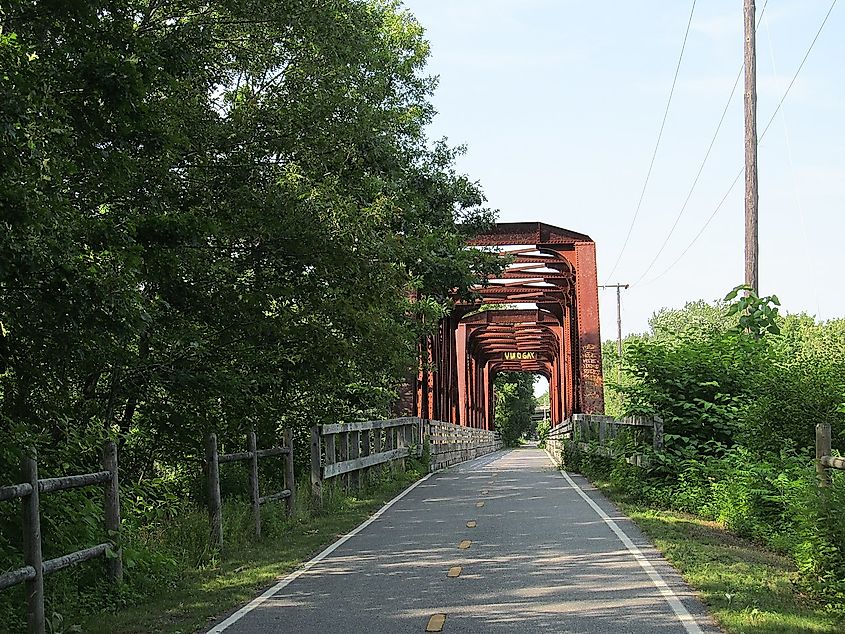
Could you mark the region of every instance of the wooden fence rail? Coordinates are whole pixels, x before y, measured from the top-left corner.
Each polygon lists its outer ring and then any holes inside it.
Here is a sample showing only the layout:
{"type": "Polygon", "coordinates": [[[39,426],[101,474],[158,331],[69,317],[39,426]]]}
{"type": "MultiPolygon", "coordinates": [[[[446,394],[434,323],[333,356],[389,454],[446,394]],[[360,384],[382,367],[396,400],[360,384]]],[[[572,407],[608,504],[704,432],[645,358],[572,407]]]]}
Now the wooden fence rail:
{"type": "Polygon", "coordinates": [[[322,487],[325,480],[339,477],[347,487],[358,487],[365,480],[368,470],[380,464],[405,469],[405,458],[412,455],[423,456],[422,448],[425,441],[429,442],[431,461],[429,468],[435,470],[497,450],[503,445],[497,434],[484,430],[469,428],[438,421],[431,421],[413,417],[395,419],[314,426],[311,431],[311,481],[313,493],[318,502],[322,499],[322,487]]]}
{"type": "Polygon", "coordinates": [[[122,582],[122,557],[119,540],[120,524],[118,468],[116,445],[108,441],[103,448],[102,471],[86,474],[53,478],[39,479],[37,457],[34,450],[22,461],[23,483],[0,487],[0,501],[22,498],[23,503],[24,567],[0,575],[0,590],[19,584],[24,582],[27,604],[27,631],[31,634],[45,634],[44,577],[67,567],[81,563],[97,557],[106,557],[108,576],[113,583],[118,584],[122,582]],[[40,494],[88,486],[104,484],[105,492],[104,508],[106,533],[112,541],[49,560],[43,561],[40,513],[40,494]]]}
{"type": "Polygon", "coordinates": [[[816,467],[819,486],[825,488],[831,486],[831,480],[830,469],[841,470],[845,470],[845,458],[832,455],[832,436],[831,425],[828,423],[820,423],[816,425],[816,467]]]}
{"type": "Polygon", "coordinates": [[[285,430],[284,435],[284,446],[258,450],[256,435],[252,430],[247,437],[248,450],[244,452],[222,454],[218,452],[217,436],[213,432],[206,437],[206,466],[208,493],[208,506],[212,545],[223,548],[223,525],[219,470],[220,464],[242,461],[250,461],[249,486],[256,540],[261,538],[261,505],[285,498],[288,516],[293,513],[295,501],[294,455],[291,430],[285,430]],[[273,456],[284,456],[284,490],[264,496],[260,495],[258,476],[258,459],[273,456]]]}
{"type": "Polygon", "coordinates": [[[502,446],[501,438],[496,432],[456,425],[440,421],[425,421],[425,434],[429,441],[431,460],[430,469],[434,471],[499,450],[502,446]]]}
{"type": "Polygon", "coordinates": [[[366,481],[367,474],[372,467],[384,464],[401,469],[405,468],[405,458],[413,453],[419,455],[421,448],[421,430],[420,419],[406,417],[397,419],[321,425],[312,427],[311,483],[314,495],[318,502],[322,501],[323,480],[340,477],[344,485],[356,488],[366,481]]]}
{"type": "MultiPolygon", "coordinates": [[[[618,438],[623,429],[638,428],[652,429],[652,447],[656,452],[663,449],[664,436],[663,421],[659,416],[648,417],[634,416],[616,419],[610,416],[582,414],[573,414],[571,418],[552,428],[547,435],[546,450],[554,462],[559,465],[567,443],[573,443],[579,450],[609,457],[613,457],[617,454],[614,448],[606,446],[606,443],[618,438]]],[[[637,466],[646,466],[648,462],[647,456],[638,453],[626,457],[626,461],[637,466]]]]}

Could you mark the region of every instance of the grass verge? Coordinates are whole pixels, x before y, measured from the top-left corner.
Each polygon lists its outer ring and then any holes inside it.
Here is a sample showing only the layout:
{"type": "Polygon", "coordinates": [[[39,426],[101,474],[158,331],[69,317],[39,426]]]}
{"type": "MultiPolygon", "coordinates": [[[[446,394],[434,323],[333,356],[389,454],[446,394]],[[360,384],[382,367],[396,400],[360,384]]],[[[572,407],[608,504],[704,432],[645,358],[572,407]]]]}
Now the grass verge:
{"type": "Polygon", "coordinates": [[[357,496],[331,495],[325,511],[319,514],[304,512],[287,521],[283,529],[276,531],[271,538],[250,544],[238,543],[237,549],[226,550],[222,558],[215,558],[203,566],[182,570],[177,581],[146,597],[135,605],[129,605],[116,612],[95,614],[82,622],[80,631],[96,634],[143,634],[154,632],[177,634],[200,631],[221,615],[247,602],[332,542],[358,525],[421,475],[417,471],[407,471],[382,482],[357,496]]]}
{"type": "Polygon", "coordinates": [[[798,592],[795,583],[797,572],[791,560],[732,534],[719,524],[680,512],[651,509],[637,502],[606,481],[593,479],[594,484],[642,529],[696,591],[720,626],[730,634],[788,634],[807,633],[832,634],[845,632],[845,626],[826,610],[798,592]]]}

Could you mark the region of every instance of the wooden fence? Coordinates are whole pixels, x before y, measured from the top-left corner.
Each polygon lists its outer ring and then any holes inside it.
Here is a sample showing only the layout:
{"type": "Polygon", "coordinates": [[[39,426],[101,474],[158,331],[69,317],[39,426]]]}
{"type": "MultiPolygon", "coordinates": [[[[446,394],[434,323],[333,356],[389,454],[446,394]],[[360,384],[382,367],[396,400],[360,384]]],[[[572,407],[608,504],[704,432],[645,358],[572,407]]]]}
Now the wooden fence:
{"type": "Polygon", "coordinates": [[[845,458],[832,455],[831,425],[828,423],[820,423],[816,425],[816,468],[820,487],[828,488],[831,484],[830,469],[845,470],[845,458]]]}
{"type": "Polygon", "coordinates": [[[23,461],[23,483],[0,487],[0,501],[22,498],[23,502],[24,567],[0,575],[0,590],[24,582],[27,604],[27,631],[31,634],[44,634],[46,625],[44,603],[44,577],[65,568],[102,556],[106,556],[108,575],[113,583],[118,584],[122,582],[122,561],[119,543],[120,521],[117,452],[114,442],[107,442],[103,449],[102,471],[78,475],[42,479],[38,477],[37,455],[33,449],[23,461]],[[42,557],[42,547],[40,507],[40,494],[93,485],[105,485],[105,498],[104,505],[106,534],[113,540],[86,549],[45,561],[42,557]]]}
{"type": "MultiPolygon", "coordinates": [[[[554,427],[549,431],[546,441],[546,450],[555,464],[560,466],[565,448],[569,442],[582,451],[610,457],[618,456],[618,451],[613,447],[609,447],[606,443],[617,439],[625,429],[644,428],[652,430],[652,448],[660,451],[663,447],[663,420],[657,416],[650,417],[634,416],[618,420],[609,416],[581,414],[573,414],[571,418],[554,427]]],[[[641,453],[635,453],[626,457],[626,461],[637,466],[647,466],[649,458],[641,453]]]]}
{"type": "Polygon", "coordinates": [[[435,470],[497,450],[503,446],[497,434],[489,431],[469,428],[438,421],[432,421],[411,417],[397,419],[314,426],[311,431],[311,484],[316,500],[321,501],[323,481],[339,477],[346,486],[357,487],[365,480],[368,470],[381,464],[404,468],[405,458],[412,455],[419,457],[423,455],[423,443],[428,440],[430,451],[430,469],[435,470]]]}
{"type": "MultiPolygon", "coordinates": [[[[629,417],[619,421],[607,416],[574,414],[572,418],[554,427],[549,431],[546,441],[546,451],[556,465],[560,465],[567,443],[577,443],[577,447],[583,451],[611,457],[615,455],[613,447],[606,447],[604,443],[617,437],[620,430],[626,427],[640,427],[653,429],[652,445],[655,450],[663,449],[663,420],[659,417],[629,417]]],[[[832,455],[831,424],[819,422],[816,426],[816,468],[819,486],[825,488],[831,486],[831,477],[830,470],[845,470],[845,457],[832,455]]],[[[630,463],[639,466],[647,466],[647,457],[641,454],[635,454],[625,458],[630,463]]]]}
{"type": "Polygon", "coordinates": [[[384,464],[404,468],[404,461],[413,451],[415,455],[421,455],[421,427],[419,419],[406,417],[397,419],[321,425],[311,428],[311,476],[312,490],[318,502],[322,500],[323,480],[340,477],[345,486],[357,487],[364,483],[369,470],[373,467],[384,464]]]}
{"type": "Polygon", "coordinates": [[[209,517],[211,529],[211,543],[221,549],[223,545],[223,526],[219,471],[220,464],[241,461],[250,461],[249,483],[250,495],[256,538],[261,539],[261,506],[269,502],[285,499],[289,516],[293,512],[295,500],[294,456],[291,430],[285,430],[284,435],[284,445],[261,450],[257,448],[256,434],[252,430],[247,437],[248,451],[236,453],[218,454],[216,433],[209,434],[206,439],[206,461],[209,517]],[[284,490],[264,496],[260,496],[258,476],[258,463],[259,459],[274,456],[284,456],[284,490]]]}
{"type": "Polygon", "coordinates": [[[502,441],[496,432],[456,425],[439,421],[424,421],[425,434],[429,441],[431,460],[430,470],[437,470],[496,451],[502,448],[502,441]]]}

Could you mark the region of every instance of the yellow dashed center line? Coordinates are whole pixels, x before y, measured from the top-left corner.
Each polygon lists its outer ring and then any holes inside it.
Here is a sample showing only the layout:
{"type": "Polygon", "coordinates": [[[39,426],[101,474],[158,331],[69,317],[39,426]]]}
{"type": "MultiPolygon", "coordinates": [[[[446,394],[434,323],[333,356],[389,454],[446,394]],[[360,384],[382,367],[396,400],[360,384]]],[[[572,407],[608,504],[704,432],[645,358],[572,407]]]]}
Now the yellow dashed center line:
{"type": "Polygon", "coordinates": [[[462,540],[459,544],[459,548],[462,549],[469,549],[471,545],[471,540],[462,540]]]}
{"type": "Polygon", "coordinates": [[[447,577],[452,578],[459,577],[462,571],[462,567],[460,566],[452,566],[454,567],[450,567],[447,573],[447,577]]]}
{"type": "Polygon", "coordinates": [[[443,628],[446,618],[446,614],[438,613],[434,614],[430,617],[425,630],[427,632],[441,632],[443,628]]]}
{"type": "Polygon", "coordinates": [[[466,523],[467,528],[474,528],[477,526],[477,522],[475,520],[471,520],[466,523]]]}

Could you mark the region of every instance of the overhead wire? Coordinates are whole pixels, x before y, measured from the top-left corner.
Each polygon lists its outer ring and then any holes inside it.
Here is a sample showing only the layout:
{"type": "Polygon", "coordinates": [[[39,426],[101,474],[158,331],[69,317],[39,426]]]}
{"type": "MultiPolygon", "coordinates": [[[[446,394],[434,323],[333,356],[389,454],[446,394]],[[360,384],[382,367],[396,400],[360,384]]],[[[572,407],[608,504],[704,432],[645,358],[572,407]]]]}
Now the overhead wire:
{"type": "Polygon", "coordinates": [[[675,70],[670,90],[659,131],[647,172],[635,211],[622,247],[614,264],[611,271],[608,276],[608,280],[612,277],[615,272],[628,245],[646,193],[664,130],[677,81],[696,5],[696,0],[693,0],[683,39],[682,45],[675,70]]]}
{"type": "MultiPolygon", "coordinates": [[[[827,22],[838,0],[833,0],[824,18],[785,91],[764,128],[758,139],[758,145],[762,142],[787,97],[827,22]]],[[[725,194],[699,231],[676,259],[661,273],[644,284],[650,284],[662,278],[682,259],[702,235],[722,207],[744,171],[744,166],[739,171],[725,194]]]]}
{"type": "MultiPolygon", "coordinates": [[[[781,108],[780,115],[786,147],[787,160],[789,167],[795,201],[798,210],[804,245],[810,266],[810,278],[816,303],[817,317],[821,320],[821,315],[816,271],[819,269],[816,261],[815,252],[810,248],[810,244],[805,211],[794,165],[792,149],[786,118],[785,108],[781,108]]],[[[773,72],[777,75],[777,66],[774,54],[774,49],[770,32],[768,18],[765,22],[767,40],[773,72]]]]}
{"type": "MultiPolygon", "coordinates": [[[[641,282],[651,270],[665,249],[686,210],[699,181],[730,107],[745,66],[744,63],[740,66],[730,93],[708,147],[684,201],[669,231],[657,252],[644,271],[631,285],[635,286],[641,282]]],[[[759,28],[769,0],[765,0],[757,22],[759,28]]]]}

